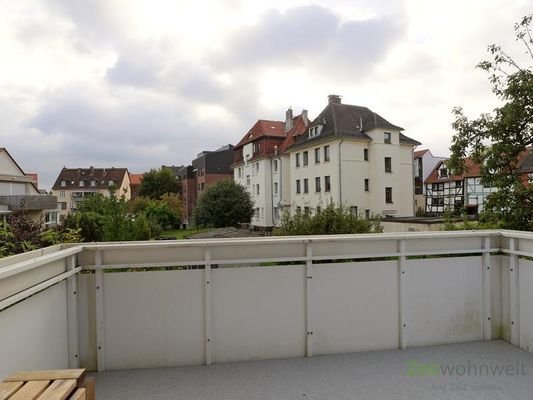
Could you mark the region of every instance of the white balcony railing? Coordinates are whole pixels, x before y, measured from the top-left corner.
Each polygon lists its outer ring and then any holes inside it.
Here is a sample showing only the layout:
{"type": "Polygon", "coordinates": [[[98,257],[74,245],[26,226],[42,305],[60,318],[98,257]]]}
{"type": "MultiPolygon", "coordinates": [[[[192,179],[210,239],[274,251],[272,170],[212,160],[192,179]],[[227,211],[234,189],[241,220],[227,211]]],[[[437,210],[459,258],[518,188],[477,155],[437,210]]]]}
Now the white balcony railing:
{"type": "Polygon", "coordinates": [[[526,350],[533,351],[533,234],[510,231],[453,232],[391,234],[158,242],[101,243],[57,246],[0,260],[0,378],[14,370],[82,367],[99,370],[164,367],[257,359],[280,358],[497,339],[503,339],[526,350]]]}

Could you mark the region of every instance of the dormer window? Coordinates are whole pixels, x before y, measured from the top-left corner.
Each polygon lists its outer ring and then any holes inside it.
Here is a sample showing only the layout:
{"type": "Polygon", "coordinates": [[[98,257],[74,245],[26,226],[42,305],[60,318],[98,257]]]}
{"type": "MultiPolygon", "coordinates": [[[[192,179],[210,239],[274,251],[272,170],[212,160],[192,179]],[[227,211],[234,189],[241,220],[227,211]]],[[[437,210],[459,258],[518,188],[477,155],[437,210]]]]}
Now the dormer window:
{"type": "Polygon", "coordinates": [[[309,138],[315,137],[319,135],[321,131],[321,127],[320,125],[316,125],[316,126],[310,128],[309,131],[309,138]]]}
{"type": "Polygon", "coordinates": [[[439,178],[448,178],[449,174],[449,172],[447,168],[443,166],[439,170],[439,178]]]}
{"type": "Polygon", "coordinates": [[[91,181],[91,186],[94,187],[96,186],[96,181],[94,180],[91,181]]]}
{"type": "Polygon", "coordinates": [[[391,144],[391,133],[389,132],[384,132],[384,143],[389,144],[391,144]]]}
{"type": "Polygon", "coordinates": [[[81,187],[84,187],[85,185],[85,181],[83,180],[82,179],[79,183],[80,188],[81,187]]]}
{"type": "Polygon", "coordinates": [[[108,182],[108,186],[110,187],[115,185],[116,184],[115,181],[111,180],[108,182]]]}
{"type": "Polygon", "coordinates": [[[61,187],[66,187],[66,182],[67,181],[63,180],[61,182],[61,187]]]}

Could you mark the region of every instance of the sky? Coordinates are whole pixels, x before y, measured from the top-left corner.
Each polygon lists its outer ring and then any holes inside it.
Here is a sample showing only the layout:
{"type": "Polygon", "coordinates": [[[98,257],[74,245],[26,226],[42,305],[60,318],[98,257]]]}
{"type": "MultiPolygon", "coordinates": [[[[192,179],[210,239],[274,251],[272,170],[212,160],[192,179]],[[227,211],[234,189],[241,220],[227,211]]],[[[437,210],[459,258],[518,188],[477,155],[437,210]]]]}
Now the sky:
{"type": "Polygon", "coordinates": [[[524,51],[514,40],[513,25],[533,10],[530,0],[312,0],[0,0],[0,147],[5,147],[26,172],[39,172],[40,187],[50,189],[62,167],[126,167],[132,172],[141,172],[163,165],[187,165],[202,150],[214,150],[228,143],[236,144],[258,119],[284,120],[288,106],[297,114],[306,108],[312,120],[326,106],[328,93],[341,95],[344,103],[365,106],[405,129],[405,134],[421,142],[437,156],[449,155],[454,106],[462,106],[470,117],[490,111],[499,104],[490,89],[487,74],[474,66],[488,57],[487,45],[497,43],[520,61],[524,51]]]}

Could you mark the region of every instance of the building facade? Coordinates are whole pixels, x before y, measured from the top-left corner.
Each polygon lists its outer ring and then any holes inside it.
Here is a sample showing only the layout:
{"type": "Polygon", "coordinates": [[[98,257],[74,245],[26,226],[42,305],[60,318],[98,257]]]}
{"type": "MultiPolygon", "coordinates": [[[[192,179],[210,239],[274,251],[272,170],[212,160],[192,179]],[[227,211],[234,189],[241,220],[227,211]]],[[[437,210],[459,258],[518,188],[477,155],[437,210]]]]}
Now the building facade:
{"type": "Polygon", "coordinates": [[[342,104],[340,96],[330,94],[328,104],[315,120],[307,128],[305,134],[301,135],[289,148],[291,211],[316,212],[330,203],[339,204],[349,207],[354,214],[364,217],[369,217],[374,214],[385,216],[414,216],[414,206],[413,149],[420,143],[402,134],[403,128],[392,124],[366,107],[342,104]]]}
{"type": "Polygon", "coordinates": [[[7,216],[25,211],[34,220],[43,220],[44,224],[48,226],[55,226],[58,222],[58,205],[56,197],[39,191],[37,185],[36,174],[26,174],[10,154],[5,148],[0,148],[0,216],[3,221],[7,216]]]}
{"type": "Polygon", "coordinates": [[[52,192],[58,199],[60,205],[59,214],[61,223],[69,213],[77,211],[81,203],[87,198],[99,193],[107,197],[114,191],[119,197],[123,195],[126,201],[131,199],[129,171],[125,168],[95,168],[91,166],[90,168],[63,168],[57,178],[52,188],[52,192]]]}
{"type": "Polygon", "coordinates": [[[304,132],[308,123],[307,111],[303,110],[301,114],[294,118],[292,108],[286,111],[285,122],[269,120],[258,120],[234,148],[234,161],[233,166],[234,180],[248,190],[254,203],[255,212],[251,222],[253,226],[264,227],[271,227],[279,223],[284,209],[290,206],[290,175],[289,156],[286,150],[293,142],[296,137],[304,132]]]}
{"type": "Polygon", "coordinates": [[[182,166],[178,171],[178,176],[177,174],[180,190],[180,197],[183,202],[183,210],[182,223],[189,225],[193,222],[192,219],[193,211],[196,204],[197,196],[197,182],[193,166],[182,166]]]}
{"type": "Polygon", "coordinates": [[[415,198],[415,209],[418,213],[419,210],[425,212],[426,204],[426,187],[424,183],[439,162],[447,160],[445,157],[435,157],[428,148],[423,150],[418,150],[414,152],[414,156],[415,198]]]}

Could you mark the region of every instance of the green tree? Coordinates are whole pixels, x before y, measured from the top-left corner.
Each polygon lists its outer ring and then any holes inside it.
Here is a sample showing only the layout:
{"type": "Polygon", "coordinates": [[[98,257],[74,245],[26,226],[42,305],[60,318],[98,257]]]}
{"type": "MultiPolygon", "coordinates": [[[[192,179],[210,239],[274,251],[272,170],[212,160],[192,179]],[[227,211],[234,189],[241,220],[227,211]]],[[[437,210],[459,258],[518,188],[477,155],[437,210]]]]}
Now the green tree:
{"type": "Polygon", "coordinates": [[[286,211],[283,216],[280,227],[274,229],[273,234],[279,236],[313,235],[334,234],[376,233],[381,233],[383,230],[379,218],[373,217],[368,219],[360,218],[352,213],[347,207],[341,205],[337,207],[331,202],[326,208],[314,214],[298,211],[293,215],[286,211]]]}
{"type": "Polygon", "coordinates": [[[252,217],[254,213],[253,206],[253,202],[250,195],[243,186],[238,184],[231,180],[224,180],[216,183],[208,187],[198,200],[197,205],[193,212],[196,225],[201,226],[224,227],[237,226],[242,223],[250,223],[252,217]]]}
{"type": "MultiPolygon", "coordinates": [[[[502,104],[490,113],[482,114],[479,118],[471,120],[466,116],[461,108],[454,109],[455,120],[452,125],[456,133],[452,139],[450,167],[456,174],[465,171],[465,158],[470,157],[481,166],[482,184],[498,188],[497,192],[490,194],[484,206],[484,211],[480,217],[483,222],[499,223],[505,228],[524,230],[533,230],[533,186],[524,184],[521,180],[518,162],[526,153],[533,144],[533,65],[521,65],[498,45],[490,45],[488,48],[493,60],[480,62],[477,67],[488,73],[493,92],[502,104]]],[[[528,15],[515,25],[516,40],[524,45],[528,63],[533,61],[532,15],[528,15]]]]}
{"type": "Polygon", "coordinates": [[[144,174],[140,189],[139,195],[153,199],[160,199],[165,194],[174,193],[178,193],[179,187],[176,177],[170,168],[163,167],[159,169],[152,169],[144,174]]]}

